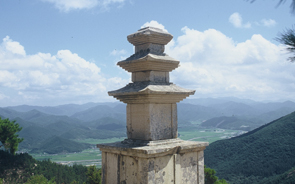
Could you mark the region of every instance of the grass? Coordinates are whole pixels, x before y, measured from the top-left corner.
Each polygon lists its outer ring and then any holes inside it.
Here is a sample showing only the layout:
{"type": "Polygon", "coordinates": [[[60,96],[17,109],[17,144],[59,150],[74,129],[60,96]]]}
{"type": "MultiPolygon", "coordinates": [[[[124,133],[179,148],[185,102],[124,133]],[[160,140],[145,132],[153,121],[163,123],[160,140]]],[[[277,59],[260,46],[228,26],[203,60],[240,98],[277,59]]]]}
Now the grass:
{"type": "Polygon", "coordinates": [[[101,160],[101,156],[100,151],[98,148],[94,148],[92,149],[88,149],[78,153],[57,154],[31,154],[35,159],[40,160],[50,159],[51,161],[67,165],[79,164],[86,165],[100,165],[101,160]]]}
{"type": "Polygon", "coordinates": [[[199,141],[203,141],[211,143],[221,139],[229,138],[235,136],[245,132],[243,132],[239,130],[228,130],[215,128],[213,129],[204,129],[197,126],[192,126],[194,127],[189,126],[191,127],[180,127],[178,130],[179,136],[180,134],[179,138],[184,140],[199,141]]]}

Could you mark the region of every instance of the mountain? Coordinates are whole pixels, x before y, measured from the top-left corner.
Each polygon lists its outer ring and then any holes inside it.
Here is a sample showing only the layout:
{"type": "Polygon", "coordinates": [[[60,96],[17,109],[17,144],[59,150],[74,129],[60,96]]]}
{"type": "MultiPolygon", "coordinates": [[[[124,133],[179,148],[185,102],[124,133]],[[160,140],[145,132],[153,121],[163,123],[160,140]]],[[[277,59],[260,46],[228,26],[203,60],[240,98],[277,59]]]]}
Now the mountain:
{"type": "Polygon", "coordinates": [[[80,152],[86,149],[91,147],[91,145],[90,144],[80,143],[66,139],[57,136],[53,136],[45,141],[37,148],[32,149],[31,153],[45,153],[43,152],[50,154],[65,153],[69,153],[80,152]]]}
{"type": "Polygon", "coordinates": [[[265,180],[263,180],[264,183],[271,184],[294,184],[295,182],[295,168],[293,168],[287,171],[282,174],[278,175],[276,175],[273,177],[271,177],[265,180]]]}
{"type": "Polygon", "coordinates": [[[21,113],[17,111],[5,108],[0,108],[0,116],[3,118],[7,118],[12,119],[18,117],[21,113]]]}
{"type": "Polygon", "coordinates": [[[116,107],[112,107],[105,105],[98,105],[96,106],[91,108],[84,111],[78,112],[71,116],[72,118],[76,118],[80,120],[85,122],[92,121],[105,117],[111,117],[120,120],[125,120],[126,116],[126,109],[123,113],[122,109],[119,108],[123,106],[121,106],[117,108],[116,107]],[[117,110],[120,109],[119,111],[117,110]]]}
{"type": "Polygon", "coordinates": [[[180,103],[177,105],[178,113],[178,121],[180,124],[183,123],[190,121],[201,121],[209,119],[217,116],[221,116],[222,114],[217,110],[213,108],[209,107],[202,106],[200,105],[196,105],[184,103],[180,103]]]}
{"type": "Polygon", "coordinates": [[[225,140],[217,141],[209,145],[204,152],[205,156],[205,165],[216,170],[218,177],[226,179],[231,183],[263,183],[282,176],[287,172],[294,167],[295,163],[295,116],[295,112],[292,113],[252,131],[237,137],[225,140]]]}
{"type": "Polygon", "coordinates": [[[46,129],[51,130],[55,132],[55,135],[59,135],[66,132],[71,130],[71,129],[79,127],[80,128],[89,129],[85,126],[81,125],[82,124],[72,122],[72,123],[61,121],[57,121],[57,122],[49,124],[50,125],[45,126],[46,129]]]}
{"type": "Polygon", "coordinates": [[[200,125],[204,127],[213,128],[230,129],[237,130],[241,130],[248,131],[253,129],[257,127],[257,124],[248,120],[233,116],[229,117],[225,116],[220,116],[222,117],[218,117],[212,118],[201,123],[200,125]]]}
{"type": "Polygon", "coordinates": [[[45,140],[57,134],[56,133],[54,130],[48,129],[47,128],[36,125],[32,125],[22,129],[19,133],[19,137],[24,138],[24,141],[19,144],[19,149],[31,149],[35,147],[37,147],[45,140]]]}
{"type": "Polygon", "coordinates": [[[113,103],[111,102],[99,103],[95,103],[89,102],[91,103],[81,104],[82,105],[76,104],[68,104],[56,106],[32,106],[28,105],[10,106],[5,108],[20,112],[27,112],[32,110],[36,110],[43,113],[47,114],[56,115],[63,115],[70,116],[78,112],[84,111],[90,108],[94,107],[98,105],[106,105],[112,107],[113,107],[119,104],[118,102],[113,103]]]}
{"type": "Polygon", "coordinates": [[[242,103],[234,102],[230,101],[225,103],[210,105],[209,107],[213,108],[217,110],[222,113],[222,114],[226,116],[231,116],[233,115],[238,116],[236,115],[243,116],[249,116],[258,115],[258,113],[256,109],[249,105],[242,103]]]}
{"type": "Polygon", "coordinates": [[[74,128],[60,135],[60,137],[67,139],[85,139],[89,138],[96,139],[104,139],[116,137],[120,138],[121,137],[126,137],[126,130],[124,126],[124,129],[109,130],[103,129],[90,129],[74,128]]]}
{"type": "Polygon", "coordinates": [[[96,129],[114,130],[120,129],[124,129],[126,127],[126,123],[125,121],[121,121],[113,118],[108,117],[104,117],[104,118],[99,119],[95,121],[94,120],[95,124],[96,125],[94,125],[96,129]]]}
{"type": "Polygon", "coordinates": [[[219,104],[230,102],[242,103],[247,105],[251,105],[260,104],[260,102],[258,102],[251,100],[247,99],[243,99],[232,97],[223,97],[219,98],[200,98],[194,99],[188,98],[183,100],[183,103],[188,103],[196,105],[207,106],[209,106],[219,104]]]}
{"type": "Polygon", "coordinates": [[[282,106],[284,107],[277,108],[274,110],[268,111],[258,115],[249,119],[251,121],[256,122],[261,125],[262,125],[277,119],[281,117],[289,114],[294,111],[295,108],[284,106],[286,107],[282,106]]]}
{"type": "Polygon", "coordinates": [[[72,118],[65,115],[60,116],[48,114],[44,113],[34,109],[26,112],[19,112],[11,109],[5,108],[0,108],[0,115],[11,120],[16,120],[14,119],[20,118],[23,120],[28,121],[32,123],[35,123],[41,126],[45,126],[52,123],[59,122],[77,123],[81,123],[81,121],[75,118],[72,118]]]}

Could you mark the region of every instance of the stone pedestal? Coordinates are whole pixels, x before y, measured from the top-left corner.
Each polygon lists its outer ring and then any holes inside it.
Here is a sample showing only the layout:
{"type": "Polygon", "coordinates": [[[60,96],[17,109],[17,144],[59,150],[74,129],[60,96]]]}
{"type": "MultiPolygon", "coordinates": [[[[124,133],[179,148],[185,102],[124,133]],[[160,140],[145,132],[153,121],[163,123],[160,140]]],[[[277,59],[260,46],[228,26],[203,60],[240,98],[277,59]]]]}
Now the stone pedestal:
{"type": "Polygon", "coordinates": [[[164,53],[165,45],[173,38],[172,35],[159,29],[150,27],[146,27],[127,37],[128,41],[135,46],[135,54],[123,61],[118,62],[118,65],[132,74],[132,82],[120,89],[108,92],[110,95],[127,104],[127,137],[129,138],[124,141],[110,144],[103,144],[97,145],[100,149],[102,153],[102,175],[103,184],[140,184],[171,183],[175,184],[188,183],[194,184],[199,183],[204,184],[204,164],[203,151],[209,143],[201,142],[184,141],[177,138],[177,107],[176,103],[195,93],[195,91],[182,88],[174,84],[169,81],[169,73],[179,66],[179,61],[175,60],[164,53]]]}
{"type": "Polygon", "coordinates": [[[113,184],[190,184],[204,184],[204,160],[203,151],[208,144],[204,142],[199,142],[185,141],[178,139],[168,139],[170,140],[156,141],[138,141],[126,140],[121,142],[99,145],[99,147],[102,152],[102,167],[103,179],[102,183],[113,184]]]}

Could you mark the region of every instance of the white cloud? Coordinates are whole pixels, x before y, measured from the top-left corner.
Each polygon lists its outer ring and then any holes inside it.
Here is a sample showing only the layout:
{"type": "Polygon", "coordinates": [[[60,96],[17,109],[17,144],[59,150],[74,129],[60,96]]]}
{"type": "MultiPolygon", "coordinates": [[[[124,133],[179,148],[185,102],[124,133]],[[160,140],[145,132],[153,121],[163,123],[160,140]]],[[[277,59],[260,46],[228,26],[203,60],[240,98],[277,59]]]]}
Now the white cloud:
{"type": "Polygon", "coordinates": [[[261,21],[262,25],[268,27],[272,27],[276,25],[276,21],[272,19],[262,19],[261,21]]]}
{"type": "Polygon", "coordinates": [[[256,100],[269,100],[290,99],[295,100],[294,89],[295,73],[293,72],[294,64],[286,61],[287,56],[282,53],[282,47],[274,44],[264,38],[260,35],[254,35],[249,39],[241,43],[237,43],[219,31],[213,29],[205,30],[203,32],[185,27],[182,30],[184,33],[171,43],[167,45],[166,52],[174,58],[180,60],[180,67],[171,73],[171,81],[181,86],[192,89],[196,89],[196,97],[216,97],[233,96],[243,98],[248,98],[256,100]]]}
{"type": "Polygon", "coordinates": [[[95,101],[106,98],[108,90],[118,86],[118,83],[123,82],[127,82],[119,78],[113,79],[107,79],[97,65],[82,58],[79,55],[68,50],[60,50],[54,55],[47,53],[39,53],[32,55],[26,55],[25,52],[24,47],[17,42],[6,37],[0,45],[0,104],[3,106],[6,102],[12,103],[5,105],[21,104],[44,103],[39,105],[44,105],[45,101],[47,100],[49,104],[56,103],[67,103],[67,101],[72,103],[78,100],[84,99],[83,102],[95,101]]]}
{"type": "MultiPolygon", "coordinates": [[[[249,22],[245,23],[243,23],[243,20],[241,16],[238,12],[233,13],[229,18],[229,21],[234,27],[239,28],[251,28],[252,26],[253,25],[249,22]]],[[[269,27],[272,27],[276,25],[276,21],[272,19],[263,19],[259,22],[254,22],[254,25],[269,27]]]]}
{"type": "Polygon", "coordinates": [[[164,31],[168,32],[163,25],[154,20],[153,20],[149,22],[145,22],[147,23],[143,24],[143,26],[141,26],[141,28],[148,27],[148,26],[158,28],[163,30],[164,31]]]}
{"type": "Polygon", "coordinates": [[[12,41],[9,37],[10,36],[6,36],[3,40],[3,41],[1,45],[1,47],[12,54],[16,54],[18,55],[25,56],[26,54],[26,53],[23,46],[21,45],[17,42],[12,41]]]}
{"type": "Polygon", "coordinates": [[[83,9],[90,9],[95,7],[98,6],[103,9],[105,10],[109,8],[109,6],[113,4],[117,4],[121,7],[125,0],[43,0],[41,1],[52,3],[56,6],[55,7],[62,11],[67,12],[72,10],[83,9]]]}
{"type": "Polygon", "coordinates": [[[236,12],[232,14],[229,18],[229,22],[233,24],[235,27],[240,28],[251,28],[251,23],[247,22],[246,24],[243,24],[243,20],[241,16],[238,12],[236,12]]]}
{"type": "Polygon", "coordinates": [[[115,50],[117,49],[113,50],[110,54],[114,56],[121,55],[125,55],[127,53],[126,50],[122,49],[123,50],[115,50]]]}

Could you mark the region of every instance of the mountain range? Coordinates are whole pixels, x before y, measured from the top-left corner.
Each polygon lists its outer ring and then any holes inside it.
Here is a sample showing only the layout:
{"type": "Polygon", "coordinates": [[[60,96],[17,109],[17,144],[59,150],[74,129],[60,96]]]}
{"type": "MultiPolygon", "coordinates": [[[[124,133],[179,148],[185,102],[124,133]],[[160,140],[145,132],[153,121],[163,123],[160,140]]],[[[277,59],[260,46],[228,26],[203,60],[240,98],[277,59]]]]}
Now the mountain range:
{"type": "MultiPolygon", "coordinates": [[[[89,103],[80,105],[76,104],[70,104],[55,106],[35,106],[25,105],[4,107],[0,108],[0,117],[15,120],[23,128],[19,134],[24,140],[19,147],[20,149],[46,151],[45,149],[39,149],[53,137],[74,141],[78,139],[85,139],[90,138],[99,139],[117,137],[126,137],[126,104],[115,102],[117,103],[89,103]]],[[[195,122],[201,122],[201,126],[209,128],[218,128],[250,131],[278,118],[295,111],[295,103],[290,101],[284,102],[277,102],[267,103],[251,101],[251,100],[231,98],[209,98],[205,99],[187,99],[178,104],[178,123],[182,126],[190,126],[195,122]]],[[[72,150],[76,152],[79,150],[72,150]]]]}

